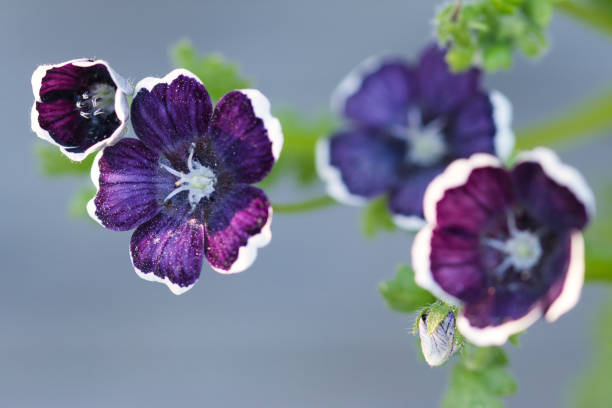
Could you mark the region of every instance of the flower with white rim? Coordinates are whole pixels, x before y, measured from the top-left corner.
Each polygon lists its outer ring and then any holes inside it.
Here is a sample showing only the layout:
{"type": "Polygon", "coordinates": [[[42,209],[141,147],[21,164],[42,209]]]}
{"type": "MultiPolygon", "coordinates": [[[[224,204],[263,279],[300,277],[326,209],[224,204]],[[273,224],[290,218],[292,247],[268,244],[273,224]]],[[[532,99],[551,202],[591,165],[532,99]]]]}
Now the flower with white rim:
{"type": "Polygon", "coordinates": [[[124,135],[129,115],[127,96],[132,94],[132,87],[103,60],[77,59],[54,65],[41,65],[34,71],[31,81],[35,101],[31,110],[31,127],[38,137],[60,147],[60,151],[73,161],[81,161],[91,153],[116,142],[124,135]]]}
{"type": "Polygon", "coordinates": [[[488,154],[475,154],[469,158],[454,161],[427,187],[423,205],[427,225],[418,232],[413,243],[412,258],[416,283],[447,302],[461,306],[456,326],[469,341],[479,346],[501,345],[512,335],[524,330],[543,316],[551,322],[569,310],[578,302],[584,279],[584,244],[581,232],[594,215],[595,203],[593,194],[583,177],[573,168],[562,163],[554,153],[544,147],[518,155],[518,162],[510,169],[506,169],[500,160],[488,154]]]}
{"type": "Polygon", "coordinates": [[[348,123],[348,127],[318,141],[316,152],[316,162],[319,175],[326,183],[328,194],[344,204],[362,205],[377,197],[387,195],[389,208],[397,225],[407,229],[416,230],[423,226],[422,200],[427,184],[452,161],[479,152],[490,153],[506,159],[512,151],[514,140],[511,124],[511,103],[498,91],[487,92],[481,89],[480,72],[476,68],[461,74],[452,73],[444,60],[445,52],[434,45],[426,48],[417,64],[411,65],[400,58],[387,55],[367,59],[342,81],[332,96],[332,106],[348,123]]]}
{"type": "Polygon", "coordinates": [[[138,83],[131,109],[132,123],[137,139],[124,139],[100,152],[92,168],[92,178],[98,190],[96,196],[87,204],[90,216],[107,228],[115,230],[128,230],[136,228],[130,243],[130,253],[135,270],[142,279],[165,283],[175,295],[183,293],[193,286],[199,277],[204,257],[215,271],[226,274],[240,272],[252,266],[259,248],[269,244],[271,237],[272,208],[264,192],[251,184],[261,181],[270,172],[281,151],[283,140],[280,122],[271,115],[269,100],[258,91],[252,89],[232,91],[221,98],[214,109],[204,85],[189,71],[178,69],[161,78],[146,78],[138,83]]]}

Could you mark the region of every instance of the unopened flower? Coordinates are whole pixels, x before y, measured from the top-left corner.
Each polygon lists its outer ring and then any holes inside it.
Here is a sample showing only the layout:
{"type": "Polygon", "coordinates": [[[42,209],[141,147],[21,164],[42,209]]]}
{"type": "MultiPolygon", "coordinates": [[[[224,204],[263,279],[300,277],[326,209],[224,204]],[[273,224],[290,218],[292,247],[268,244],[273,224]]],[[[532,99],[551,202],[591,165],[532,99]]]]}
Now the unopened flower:
{"type": "Polygon", "coordinates": [[[31,129],[41,138],[60,147],[61,151],[72,160],[81,161],[91,153],[117,141],[124,134],[129,114],[127,95],[132,93],[132,87],[103,60],[78,59],[55,65],[40,65],[32,75],[32,86],[35,100],[31,112],[31,129]]]}
{"type": "Polygon", "coordinates": [[[562,163],[554,153],[544,147],[519,155],[517,164],[508,171],[496,157],[486,154],[476,154],[467,159],[456,160],[429,185],[425,194],[424,209],[427,224],[416,236],[411,250],[416,283],[449,303],[463,306],[457,320],[457,328],[471,342],[479,346],[503,344],[511,335],[524,330],[542,316],[552,322],[569,310],[578,302],[584,279],[584,244],[581,232],[595,213],[594,196],[584,179],[575,169],[562,163]]]}
{"type": "Polygon", "coordinates": [[[418,328],[422,353],[427,363],[431,366],[439,366],[446,362],[451,356],[458,349],[455,340],[455,318],[453,312],[448,312],[447,316],[432,330],[430,330],[430,323],[428,320],[428,314],[422,314],[419,318],[418,328]]]}
{"type": "Polygon", "coordinates": [[[451,73],[444,59],[444,51],[432,45],[425,50],[418,64],[412,66],[399,58],[389,57],[367,59],[341,82],[332,99],[332,105],[349,123],[348,127],[319,142],[317,149],[317,167],[319,174],[327,183],[327,192],[342,203],[358,205],[381,195],[388,195],[389,208],[398,226],[418,230],[423,224],[422,203],[424,192],[429,182],[453,160],[479,152],[492,153],[504,158],[511,152],[515,140],[510,126],[512,109],[506,98],[498,92],[488,93],[481,89],[480,72],[476,68],[461,74],[451,73]]]}
{"type": "Polygon", "coordinates": [[[92,178],[99,190],[88,206],[89,215],[107,228],[120,231],[136,228],[130,243],[130,253],[135,270],[143,279],[165,283],[175,295],[190,289],[198,278],[205,257],[213,268],[221,273],[236,273],[244,270],[254,262],[258,248],[267,245],[271,237],[272,207],[263,191],[251,185],[263,179],[272,168],[280,153],[283,141],[280,122],[271,115],[269,101],[257,90],[232,91],[224,96],[213,110],[209,95],[202,83],[189,71],[176,69],[163,78],[146,78],[138,83],[131,109],[132,123],[137,139],[124,139],[98,153],[92,169],[92,178]]]}

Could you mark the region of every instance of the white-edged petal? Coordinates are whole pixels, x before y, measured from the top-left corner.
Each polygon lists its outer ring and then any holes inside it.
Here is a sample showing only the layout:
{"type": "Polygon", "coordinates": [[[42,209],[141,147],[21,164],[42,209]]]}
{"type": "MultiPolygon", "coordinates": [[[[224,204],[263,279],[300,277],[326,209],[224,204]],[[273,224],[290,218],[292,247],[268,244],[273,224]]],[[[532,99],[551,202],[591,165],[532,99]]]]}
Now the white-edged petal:
{"type": "Polygon", "coordinates": [[[424,219],[418,216],[414,216],[400,215],[397,214],[392,216],[392,220],[396,226],[402,229],[409,231],[417,231],[422,228],[427,224],[424,219]]]}
{"type": "Polygon", "coordinates": [[[232,274],[242,272],[251,266],[256,259],[258,251],[260,248],[264,247],[270,243],[272,237],[271,230],[271,224],[273,216],[273,210],[271,205],[268,211],[268,217],[266,223],[258,234],[251,236],[247,241],[247,245],[240,247],[238,253],[238,257],[231,266],[229,270],[217,268],[211,265],[212,268],[219,273],[224,274],[232,274]]]}
{"type": "Polygon", "coordinates": [[[267,130],[268,136],[272,144],[272,151],[275,161],[279,158],[282,148],[284,139],[280,121],[272,115],[269,101],[266,96],[262,94],[259,90],[253,89],[243,89],[238,91],[246,95],[251,102],[255,115],[263,121],[264,126],[267,130]]]}
{"type": "Polygon", "coordinates": [[[571,239],[570,259],[568,268],[563,285],[562,291],[549,307],[545,315],[546,321],[553,322],[562,315],[574,307],[579,301],[584,282],[585,266],[585,257],[584,240],[581,232],[576,231],[572,234],[571,239]]]}
{"type": "Polygon", "coordinates": [[[331,164],[330,149],[330,138],[325,137],[318,140],[315,149],[315,162],[318,175],[326,184],[326,190],[329,196],[344,204],[360,206],[365,204],[368,201],[363,197],[358,196],[351,193],[342,180],[342,176],[340,170],[331,164]]]}
{"type": "Polygon", "coordinates": [[[463,336],[470,342],[479,347],[494,346],[501,346],[507,341],[509,337],[526,329],[536,322],[542,315],[542,311],[540,305],[536,304],[528,313],[519,319],[513,320],[497,326],[489,326],[484,328],[480,328],[472,326],[467,318],[461,312],[457,319],[457,327],[463,336]]]}
{"type": "Polygon", "coordinates": [[[134,93],[137,94],[140,90],[144,89],[150,91],[158,84],[170,84],[177,78],[181,75],[187,77],[194,79],[201,84],[202,84],[201,80],[194,74],[186,69],[179,68],[173,70],[163,77],[162,78],[154,77],[147,77],[142,79],[136,84],[134,93]]]}
{"type": "Polygon", "coordinates": [[[515,136],[512,127],[512,106],[509,100],[499,91],[494,90],[490,92],[489,96],[493,109],[493,118],[496,130],[494,141],[495,153],[502,161],[506,161],[512,153],[515,142],[515,136]]]}
{"type": "Polygon", "coordinates": [[[161,283],[167,286],[170,291],[176,295],[180,295],[186,292],[194,286],[197,280],[192,284],[188,286],[180,286],[170,281],[167,277],[161,278],[154,274],[153,272],[149,273],[145,273],[138,269],[134,264],[131,248],[130,249],[130,258],[134,269],[137,275],[142,279],[148,281],[161,283]]]}
{"type": "Polygon", "coordinates": [[[488,167],[503,167],[502,162],[496,157],[492,155],[483,153],[476,153],[466,159],[457,159],[447,166],[444,172],[435,177],[426,190],[424,197],[424,211],[425,219],[428,223],[435,224],[437,217],[436,213],[437,209],[437,204],[443,197],[447,190],[453,188],[460,186],[466,183],[470,175],[474,169],[488,167]]]}
{"type": "Polygon", "coordinates": [[[539,164],[548,177],[561,186],[565,187],[571,191],[574,195],[584,206],[590,220],[595,216],[596,211],[595,196],[582,174],[573,167],[563,163],[555,152],[550,149],[543,147],[539,147],[529,151],[520,153],[517,158],[517,164],[524,162],[534,162],[539,164]]]}
{"type": "Polygon", "coordinates": [[[101,225],[104,226],[101,220],[97,217],[96,213],[97,209],[95,203],[95,199],[99,191],[100,187],[99,183],[100,173],[99,162],[103,154],[103,150],[97,153],[92,164],[91,170],[90,174],[92,182],[96,189],[96,194],[88,201],[87,206],[87,211],[90,217],[95,221],[101,225]]]}
{"type": "Polygon", "coordinates": [[[443,290],[434,279],[432,275],[430,266],[431,244],[433,229],[433,225],[427,225],[420,230],[415,236],[412,246],[411,253],[411,263],[414,270],[416,284],[428,291],[438,298],[452,305],[461,305],[461,301],[443,290]]]}

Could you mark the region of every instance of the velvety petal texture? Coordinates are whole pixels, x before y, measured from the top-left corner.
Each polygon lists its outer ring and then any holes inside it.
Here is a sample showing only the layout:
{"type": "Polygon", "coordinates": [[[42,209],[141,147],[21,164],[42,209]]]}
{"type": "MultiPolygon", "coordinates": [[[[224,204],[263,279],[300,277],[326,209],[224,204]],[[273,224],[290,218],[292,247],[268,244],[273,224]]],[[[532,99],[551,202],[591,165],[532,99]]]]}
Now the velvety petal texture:
{"type": "Polygon", "coordinates": [[[267,245],[271,238],[269,226],[272,218],[272,210],[269,202],[263,191],[256,187],[244,184],[238,184],[223,197],[219,198],[211,208],[206,224],[206,258],[214,269],[221,273],[235,273],[243,271],[253,263],[256,257],[258,248],[267,245]]]}
{"type": "Polygon", "coordinates": [[[151,219],[138,227],[132,236],[130,243],[130,253],[134,267],[139,275],[144,279],[164,283],[174,294],[180,294],[191,288],[199,277],[202,266],[204,247],[204,228],[202,222],[194,216],[189,214],[186,207],[176,209],[170,208],[159,213],[151,219]]]}
{"type": "Polygon", "coordinates": [[[201,81],[190,72],[183,69],[177,69],[162,78],[146,78],[140,81],[136,86],[135,96],[131,106],[132,124],[137,137],[150,149],[164,155],[172,161],[180,162],[188,155],[188,151],[191,144],[203,139],[207,132],[212,112],[212,104],[208,93],[201,81]]]}
{"type": "Polygon", "coordinates": [[[110,67],[105,61],[99,60],[78,59],[55,65],[40,65],[32,75],[32,87],[35,100],[31,112],[31,129],[41,138],[60,147],[61,151],[72,160],[81,161],[91,153],[105,146],[113,144],[123,136],[128,118],[127,96],[133,92],[131,86],[110,67]]]}
{"type": "Polygon", "coordinates": [[[257,90],[243,90],[229,92],[218,103],[214,112],[209,136],[210,140],[219,160],[223,162],[223,167],[231,171],[234,180],[239,183],[255,183],[260,181],[269,173],[280,153],[283,141],[280,123],[270,112],[270,104],[266,97],[257,90]]]}
{"type": "Polygon", "coordinates": [[[561,162],[553,152],[537,150],[524,153],[514,169],[506,170],[495,156],[476,154],[467,159],[456,160],[441,174],[435,178],[426,190],[424,202],[427,225],[416,235],[411,251],[416,283],[446,301],[463,307],[457,322],[458,328],[469,341],[480,346],[503,344],[512,334],[522,331],[542,316],[552,321],[572,308],[578,301],[584,278],[584,250],[581,231],[594,209],[591,191],[577,171],[561,162]]]}
{"type": "Polygon", "coordinates": [[[163,200],[173,190],[175,177],[159,166],[159,155],[146,147],[142,142],[136,139],[124,139],[115,145],[107,148],[100,153],[93,164],[92,179],[98,190],[96,195],[87,206],[90,216],[109,229],[122,231],[132,229],[155,216],[161,208],[163,200]]]}

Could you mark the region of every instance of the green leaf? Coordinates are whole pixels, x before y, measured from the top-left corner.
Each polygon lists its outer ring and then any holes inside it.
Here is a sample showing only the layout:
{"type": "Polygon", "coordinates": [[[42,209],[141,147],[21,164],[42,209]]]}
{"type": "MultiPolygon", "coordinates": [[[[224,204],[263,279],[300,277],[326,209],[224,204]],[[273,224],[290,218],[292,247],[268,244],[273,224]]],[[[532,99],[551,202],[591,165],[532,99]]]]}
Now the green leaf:
{"type": "Polygon", "coordinates": [[[93,187],[89,186],[83,188],[74,194],[69,203],[69,213],[72,217],[77,219],[82,218],[90,219],[86,208],[87,204],[96,194],[96,191],[93,187]]]}
{"type": "Polygon", "coordinates": [[[452,370],[449,387],[442,403],[442,408],[505,407],[502,398],[516,393],[516,383],[507,370],[508,361],[503,350],[498,347],[477,348],[471,345],[465,345],[460,359],[452,370]]]}
{"type": "Polygon", "coordinates": [[[371,238],[380,232],[387,231],[387,232],[396,230],[396,226],[393,222],[391,215],[388,208],[386,196],[370,201],[362,213],[362,231],[367,238],[371,238]]]}
{"type": "Polygon", "coordinates": [[[406,265],[402,265],[397,268],[395,279],[383,282],[379,284],[379,291],[387,303],[388,307],[395,311],[405,313],[412,313],[433,303],[436,299],[428,292],[416,285],[412,268],[406,265]]]}
{"type": "Polygon", "coordinates": [[[485,47],[483,57],[483,63],[486,70],[490,71],[494,71],[502,69],[509,69],[512,65],[512,49],[510,45],[506,44],[494,44],[493,46],[485,47]]]}
{"type": "Polygon", "coordinates": [[[453,309],[450,305],[440,301],[436,301],[431,307],[428,312],[427,322],[428,324],[427,329],[429,335],[433,334],[439,325],[448,315],[453,309]]]}
{"type": "Polygon", "coordinates": [[[511,344],[518,347],[520,344],[520,335],[524,333],[525,332],[522,332],[518,333],[511,335],[508,339],[511,344]]]}
{"type": "Polygon", "coordinates": [[[283,109],[274,113],[281,122],[284,138],[284,142],[281,154],[271,173],[267,176],[262,185],[268,187],[282,177],[292,176],[302,185],[307,185],[317,179],[315,164],[315,147],[318,139],[329,135],[335,127],[335,120],[328,114],[322,114],[306,117],[293,110],[283,109]]]}
{"type": "Polygon", "coordinates": [[[178,67],[184,68],[192,72],[202,81],[209,93],[213,101],[217,101],[225,94],[233,90],[247,88],[250,86],[250,81],[241,74],[237,64],[228,61],[220,54],[216,54],[199,55],[189,40],[182,40],[173,46],[171,50],[171,55],[174,65],[178,67]]]}
{"type": "Polygon", "coordinates": [[[90,173],[91,167],[95,154],[91,154],[81,162],[73,162],[60,152],[59,147],[51,146],[44,144],[38,144],[34,149],[39,161],[41,170],[45,174],[53,177],[64,176],[87,175],[90,173]]]}

